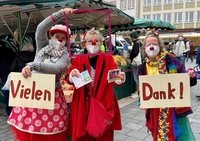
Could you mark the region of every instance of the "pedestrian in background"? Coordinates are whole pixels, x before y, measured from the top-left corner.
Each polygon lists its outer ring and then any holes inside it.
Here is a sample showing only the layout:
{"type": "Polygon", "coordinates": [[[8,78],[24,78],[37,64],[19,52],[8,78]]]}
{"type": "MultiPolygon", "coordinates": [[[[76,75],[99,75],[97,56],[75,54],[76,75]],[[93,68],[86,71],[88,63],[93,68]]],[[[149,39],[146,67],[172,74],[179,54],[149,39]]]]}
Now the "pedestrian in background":
{"type": "MultiPolygon", "coordinates": [[[[187,107],[183,108],[155,108],[145,109],[146,125],[148,129],[151,133],[153,138],[153,141],[195,141],[195,139],[191,129],[187,115],[191,114],[193,112],[192,111],[191,107],[187,107]]],[[[173,55],[167,52],[164,52],[163,49],[162,43],[158,35],[153,32],[147,34],[144,40],[144,47],[145,53],[147,57],[145,62],[139,66],[139,70],[138,71],[139,75],[152,75],[163,74],[161,75],[176,73],[185,73],[186,71],[184,65],[173,55]]],[[[191,70],[188,72],[191,78],[191,82],[196,81],[196,77],[194,70],[191,70]]],[[[190,83],[194,85],[196,84],[194,83],[190,83]]]]}
{"type": "MultiPolygon", "coordinates": [[[[34,50],[33,44],[29,43],[24,45],[21,52],[19,52],[19,53],[14,59],[11,65],[10,71],[13,72],[21,72],[23,68],[26,64],[27,63],[34,60],[35,53],[34,50]]],[[[8,116],[9,116],[12,110],[12,108],[13,107],[9,106],[9,87],[10,75],[8,75],[7,81],[9,82],[5,83],[4,87],[2,89],[4,97],[4,98],[6,105],[6,112],[8,116]]]]}
{"type": "Polygon", "coordinates": [[[60,80],[61,76],[66,70],[70,62],[69,55],[65,46],[67,44],[68,36],[68,30],[70,34],[70,29],[67,29],[66,26],[58,24],[54,25],[57,22],[64,17],[65,14],[69,15],[73,13],[74,10],[68,8],[64,8],[54,13],[43,20],[38,26],[35,33],[36,41],[36,54],[35,58],[33,62],[29,62],[22,70],[22,75],[26,78],[31,77],[31,73],[55,74],[56,78],[55,87],[56,85],[55,94],[55,106],[54,110],[42,109],[36,108],[18,107],[14,107],[9,117],[8,122],[11,126],[15,136],[15,141],[67,141],[67,135],[66,131],[68,127],[68,121],[67,106],[65,98],[61,87],[60,80]],[[48,30],[50,35],[50,40],[47,35],[47,34],[48,30]]]}
{"type": "Polygon", "coordinates": [[[194,52],[195,47],[193,43],[193,41],[189,41],[190,50],[187,52],[187,58],[186,60],[188,63],[188,59],[192,60],[190,61],[193,62],[194,52]]]}
{"type": "Polygon", "coordinates": [[[138,74],[138,67],[142,62],[142,44],[139,40],[139,38],[138,40],[139,35],[137,31],[133,31],[130,35],[132,42],[132,49],[130,53],[130,58],[132,66],[133,76],[135,82],[136,92],[132,94],[131,93],[131,97],[133,97],[133,98],[138,95],[137,93],[137,89],[139,85],[138,74]]]}
{"type": "Polygon", "coordinates": [[[189,43],[185,38],[181,32],[179,35],[178,33],[178,39],[176,40],[175,41],[173,52],[175,55],[183,64],[185,67],[185,62],[187,55],[187,53],[190,49],[189,43]]]}

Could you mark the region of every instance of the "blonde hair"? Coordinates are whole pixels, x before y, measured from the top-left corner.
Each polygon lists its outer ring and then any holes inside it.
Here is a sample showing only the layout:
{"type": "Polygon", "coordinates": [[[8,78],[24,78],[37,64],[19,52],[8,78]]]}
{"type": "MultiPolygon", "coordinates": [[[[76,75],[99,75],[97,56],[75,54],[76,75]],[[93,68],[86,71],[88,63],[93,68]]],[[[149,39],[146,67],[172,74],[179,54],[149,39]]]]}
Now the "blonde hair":
{"type": "Polygon", "coordinates": [[[146,36],[144,40],[143,47],[147,46],[146,45],[146,39],[150,37],[154,37],[158,39],[159,47],[160,47],[160,51],[163,52],[163,43],[161,39],[158,37],[160,36],[153,32],[147,32],[146,36]]]}
{"type": "Polygon", "coordinates": [[[102,42],[104,38],[101,33],[97,30],[94,29],[96,28],[92,28],[88,31],[87,32],[85,36],[85,41],[88,37],[89,38],[94,35],[100,36],[99,37],[101,42],[102,42]]]}

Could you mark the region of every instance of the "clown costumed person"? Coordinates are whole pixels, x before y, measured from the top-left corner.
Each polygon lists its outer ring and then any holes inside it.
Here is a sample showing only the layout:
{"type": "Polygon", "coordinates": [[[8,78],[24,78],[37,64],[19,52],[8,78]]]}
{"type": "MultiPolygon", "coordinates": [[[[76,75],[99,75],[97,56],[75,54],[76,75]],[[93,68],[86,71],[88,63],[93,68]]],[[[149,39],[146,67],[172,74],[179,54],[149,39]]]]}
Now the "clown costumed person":
{"type": "MultiPolygon", "coordinates": [[[[155,108],[147,109],[145,110],[146,118],[146,125],[148,129],[151,133],[153,138],[153,141],[181,141],[185,140],[190,141],[195,141],[195,139],[190,127],[189,122],[187,115],[191,114],[193,112],[192,111],[191,107],[186,107],[182,108],[155,108]]],[[[163,74],[161,75],[176,73],[186,73],[184,65],[180,62],[178,58],[171,54],[163,51],[161,41],[158,35],[154,33],[148,33],[144,41],[144,48],[146,56],[146,61],[142,64],[139,67],[138,71],[139,75],[152,75],[163,74]]],[[[194,70],[191,70],[187,73],[189,73],[191,82],[190,84],[194,84],[195,85],[194,81],[196,81],[196,74],[194,70]]]]}
{"type": "Polygon", "coordinates": [[[70,29],[68,29],[63,25],[53,25],[57,22],[63,18],[65,14],[73,14],[74,10],[66,8],[54,13],[50,16],[43,20],[38,26],[36,30],[36,43],[37,49],[35,58],[33,62],[29,62],[22,70],[22,75],[26,78],[31,77],[31,73],[55,74],[56,78],[56,82],[54,110],[34,108],[14,107],[9,117],[8,122],[11,126],[13,132],[17,141],[66,141],[67,139],[66,131],[68,127],[67,107],[63,92],[61,88],[60,81],[59,81],[61,76],[66,70],[70,62],[69,54],[65,46],[67,42],[68,34],[66,33],[70,33],[70,29]],[[49,29],[50,39],[48,39],[47,32],[49,29]]]}

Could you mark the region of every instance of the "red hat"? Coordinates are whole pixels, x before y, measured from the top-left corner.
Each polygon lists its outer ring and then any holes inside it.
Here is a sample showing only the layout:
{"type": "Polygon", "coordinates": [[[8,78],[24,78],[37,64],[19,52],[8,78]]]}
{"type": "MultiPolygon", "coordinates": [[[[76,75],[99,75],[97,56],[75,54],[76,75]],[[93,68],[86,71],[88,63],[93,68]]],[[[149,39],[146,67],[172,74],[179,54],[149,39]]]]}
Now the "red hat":
{"type": "MultiPolygon", "coordinates": [[[[52,36],[54,33],[62,33],[66,35],[67,35],[67,30],[66,26],[60,24],[56,24],[58,25],[54,25],[50,30],[49,32],[52,36]]],[[[71,31],[68,27],[68,32],[70,36],[71,32],[71,31]]]]}

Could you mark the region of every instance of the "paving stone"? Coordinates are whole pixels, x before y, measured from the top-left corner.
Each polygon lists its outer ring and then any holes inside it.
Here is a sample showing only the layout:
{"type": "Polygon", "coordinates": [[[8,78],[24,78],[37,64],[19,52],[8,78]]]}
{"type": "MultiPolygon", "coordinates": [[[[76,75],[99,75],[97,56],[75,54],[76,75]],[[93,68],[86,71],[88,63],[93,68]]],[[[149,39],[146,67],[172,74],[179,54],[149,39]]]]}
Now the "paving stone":
{"type": "Polygon", "coordinates": [[[128,122],[128,123],[124,125],[124,127],[135,130],[138,130],[143,127],[140,125],[138,125],[134,123],[128,122]]]}
{"type": "Polygon", "coordinates": [[[114,138],[118,140],[125,140],[128,136],[125,135],[120,133],[115,134],[115,137],[114,138]]]}
{"type": "Polygon", "coordinates": [[[144,126],[137,131],[140,131],[144,133],[148,133],[148,130],[146,126],[144,126]]]}
{"type": "Polygon", "coordinates": [[[132,137],[129,137],[124,140],[125,141],[143,141],[143,140],[132,137]]]}
{"type": "Polygon", "coordinates": [[[129,132],[128,133],[127,135],[135,138],[140,139],[142,140],[146,138],[149,134],[138,131],[133,130],[129,132]]]}
{"type": "Polygon", "coordinates": [[[151,135],[151,133],[146,139],[145,137],[145,141],[153,141],[153,139],[151,135]]]}
{"type": "Polygon", "coordinates": [[[125,128],[121,128],[123,129],[119,131],[116,131],[116,133],[120,133],[126,135],[128,135],[126,134],[132,130],[128,128],[123,127],[125,128]]]}
{"type": "Polygon", "coordinates": [[[200,141],[200,134],[198,134],[194,133],[194,135],[196,139],[196,141],[200,141]]]}

